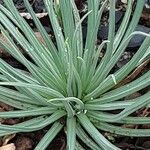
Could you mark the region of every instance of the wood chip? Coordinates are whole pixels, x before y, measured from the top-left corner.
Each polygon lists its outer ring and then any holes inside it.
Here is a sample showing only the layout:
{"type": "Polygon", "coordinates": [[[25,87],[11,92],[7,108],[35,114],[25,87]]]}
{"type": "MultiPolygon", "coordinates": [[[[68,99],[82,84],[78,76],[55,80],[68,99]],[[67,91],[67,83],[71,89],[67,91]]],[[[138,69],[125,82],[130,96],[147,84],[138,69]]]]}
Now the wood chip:
{"type": "Polygon", "coordinates": [[[12,134],[10,135],[4,136],[3,141],[3,145],[7,145],[9,141],[13,139],[14,138],[16,134],[12,134]]]}
{"type": "Polygon", "coordinates": [[[16,148],[14,144],[12,143],[10,144],[8,144],[4,146],[0,147],[0,150],[16,150],[16,148]]]}
{"type": "MultiPolygon", "coordinates": [[[[20,15],[26,19],[28,19],[28,20],[33,18],[31,17],[30,13],[20,13],[20,15]]],[[[48,15],[48,13],[36,13],[36,15],[39,19],[44,17],[48,15]]]]}
{"type": "Polygon", "coordinates": [[[127,4],[127,0],[121,0],[121,2],[127,4]]]}

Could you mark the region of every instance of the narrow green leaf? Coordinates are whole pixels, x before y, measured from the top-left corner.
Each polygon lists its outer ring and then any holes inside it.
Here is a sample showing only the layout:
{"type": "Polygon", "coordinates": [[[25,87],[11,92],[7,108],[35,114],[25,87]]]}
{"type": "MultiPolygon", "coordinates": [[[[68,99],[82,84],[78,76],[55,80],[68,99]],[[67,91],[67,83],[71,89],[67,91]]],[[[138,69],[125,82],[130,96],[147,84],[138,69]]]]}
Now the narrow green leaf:
{"type": "Polygon", "coordinates": [[[85,132],[79,124],[77,126],[76,133],[77,131],[77,135],[80,139],[81,141],[82,139],[82,143],[83,142],[89,147],[93,150],[101,150],[101,149],[87,134],[86,132],[85,134],[85,132]]]}
{"type": "Polygon", "coordinates": [[[115,116],[114,114],[101,112],[97,111],[88,111],[87,115],[90,119],[92,122],[108,122],[108,123],[110,122],[114,123],[127,124],[135,124],[133,125],[138,124],[140,125],[145,124],[150,124],[150,117],[126,117],[118,121],[113,121],[108,119],[108,117],[115,116]]]}
{"type": "Polygon", "coordinates": [[[120,150],[120,149],[113,145],[100,133],[90,121],[87,116],[81,113],[77,116],[79,120],[82,125],[91,136],[98,145],[103,149],[108,150],[108,149],[115,150],[120,150]]]}
{"type": "Polygon", "coordinates": [[[40,108],[38,108],[26,110],[11,111],[5,112],[0,112],[0,117],[3,118],[13,118],[20,117],[18,118],[32,116],[37,116],[42,115],[51,114],[57,110],[56,108],[42,107],[40,108]]]}
{"type": "Polygon", "coordinates": [[[115,134],[123,135],[123,136],[138,137],[149,137],[150,135],[150,129],[134,129],[119,127],[109,124],[101,122],[101,123],[96,124],[95,122],[95,126],[99,129],[115,134]]]}
{"type": "Polygon", "coordinates": [[[24,126],[23,123],[12,125],[5,125],[1,124],[0,126],[0,130],[3,130],[0,132],[0,136],[7,135],[11,133],[26,132],[31,132],[39,130],[49,125],[54,122],[55,122],[66,114],[64,111],[59,111],[59,110],[55,112],[49,117],[45,118],[45,120],[42,120],[44,121],[37,123],[39,124],[35,124],[31,126],[24,126]]]}
{"type": "Polygon", "coordinates": [[[67,116],[67,149],[70,150],[75,150],[76,136],[76,121],[75,117],[69,118],[67,116]]]}
{"type": "Polygon", "coordinates": [[[57,122],[56,121],[44,136],[35,148],[35,150],[45,150],[51,142],[56,136],[60,131],[62,129],[63,125],[61,123],[57,122]]]}

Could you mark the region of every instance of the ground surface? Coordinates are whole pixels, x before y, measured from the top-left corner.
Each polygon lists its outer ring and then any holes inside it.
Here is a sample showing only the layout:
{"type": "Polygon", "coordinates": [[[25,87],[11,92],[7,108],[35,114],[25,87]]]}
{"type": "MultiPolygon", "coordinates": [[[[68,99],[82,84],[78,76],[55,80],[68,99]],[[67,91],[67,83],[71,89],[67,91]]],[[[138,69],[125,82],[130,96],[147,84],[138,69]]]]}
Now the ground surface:
{"type": "MultiPolygon", "coordinates": [[[[8,143],[14,143],[16,147],[16,150],[33,150],[36,145],[46,132],[48,128],[48,127],[44,129],[43,130],[31,133],[22,133],[11,136],[6,137],[1,139],[0,141],[0,145],[2,145],[8,143]]],[[[148,138],[137,138],[125,137],[115,136],[113,140],[114,144],[121,148],[121,149],[128,150],[150,150],[150,139],[148,138]]],[[[128,48],[118,63],[117,62],[116,69],[117,69],[121,67],[127,62],[129,61],[132,56],[136,52],[138,45],[139,47],[141,43],[143,40],[143,36],[140,40],[138,37],[138,39],[132,42],[128,48]]],[[[62,131],[54,140],[49,146],[47,149],[50,150],[65,150],[66,143],[66,139],[65,135],[62,131]]],[[[145,8],[141,17],[140,24],[139,22],[140,27],[139,28],[147,32],[150,32],[150,9],[145,8]]],[[[30,0],[31,5],[32,5],[35,12],[37,13],[41,13],[45,12],[45,8],[43,4],[43,0],[30,0]]],[[[26,11],[26,10],[23,4],[22,0],[14,0],[16,6],[21,13],[26,11]]],[[[3,120],[2,118],[1,123],[10,124],[10,125],[15,124],[22,121],[23,120],[15,119],[9,119],[3,120]]],[[[107,25],[106,27],[102,27],[102,29],[99,33],[99,37],[98,41],[107,37],[107,25]]],[[[22,66],[17,62],[13,59],[11,57],[7,56],[8,57],[3,57],[12,65],[21,68],[22,66]]],[[[81,12],[84,10],[85,6],[85,0],[76,0],[77,5],[81,12]]],[[[119,23],[122,18],[124,11],[122,7],[117,13],[116,24],[119,25],[119,23]]],[[[3,103],[0,103],[0,111],[7,111],[15,109],[3,103]]],[[[49,24],[46,17],[42,17],[41,20],[44,26],[46,27],[47,31],[51,31],[49,24]]],[[[150,116],[150,110],[142,110],[138,112],[137,113],[138,116],[145,115],[150,116]]],[[[140,71],[143,72],[150,69],[150,63],[147,63],[145,68],[144,66],[140,71]]],[[[137,93],[133,95],[132,96],[134,97],[143,93],[137,93]]],[[[140,126],[131,126],[131,128],[140,128],[140,126]]],[[[112,136],[108,133],[104,133],[107,137],[112,136]]],[[[32,24],[32,20],[28,19],[26,20],[31,24],[32,24]]],[[[145,126],[145,128],[150,128],[150,126],[145,126]]],[[[3,3],[2,0],[0,0],[0,3],[3,3]]],[[[120,6],[121,8],[123,4],[121,4],[120,6]]],[[[146,89],[146,90],[150,90],[150,89],[146,89]]]]}

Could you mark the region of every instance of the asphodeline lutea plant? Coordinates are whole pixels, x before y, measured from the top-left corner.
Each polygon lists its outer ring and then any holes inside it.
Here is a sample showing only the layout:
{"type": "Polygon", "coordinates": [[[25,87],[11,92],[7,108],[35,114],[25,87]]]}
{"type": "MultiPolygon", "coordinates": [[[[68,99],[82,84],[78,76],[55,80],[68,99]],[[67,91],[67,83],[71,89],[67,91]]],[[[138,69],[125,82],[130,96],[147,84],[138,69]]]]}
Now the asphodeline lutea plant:
{"type": "Polygon", "coordinates": [[[15,125],[10,125],[0,124],[0,136],[8,135],[20,132],[31,132],[39,130],[45,127],[49,127],[48,131],[35,148],[35,150],[44,150],[62,129],[66,133],[67,145],[67,150],[84,150],[83,142],[89,149],[96,150],[118,150],[120,149],[110,142],[102,133],[109,132],[116,135],[138,137],[146,137],[150,136],[150,129],[133,129],[121,125],[143,125],[150,124],[150,117],[139,117],[131,115],[135,112],[141,109],[150,107],[150,91],[137,98],[129,100],[124,100],[125,97],[140,90],[144,89],[150,85],[150,70],[133,81],[125,85],[118,86],[118,84],[147,59],[149,58],[150,50],[150,34],[143,33],[135,30],[140,18],[145,1],[143,0],[137,0],[135,9],[132,12],[133,0],[128,0],[126,11],[121,24],[117,32],[115,32],[115,0],[87,0],[88,10],[86,14],[81,18],[74,0],[60,0],[56,7],[54,0],[44,0],[45,5],[50,21],[55,39],[53,41],[47,33],[27,0],[23,1],[44,41],[44,44],[37,38],[34,32],[26,21],[21,16],[15,7],[12,0],[4,0],[4,6],[0,5],[0,28],[2,36],[8,41],[6,43],[0,38],[0,47],[6,51],[26,68],[26,71],[12,66],[0,57],[0,102],[3,102],[14,107],[15,111],[0,112],[0,118],[18,118],[29,117],[31,118],[15,125]],[[136,35],[141,35],[145,36],[145,40],[134,55],[130,61],[114,73],[113,68],[125,50],[132,37],[136,35]],[[102,15],[106,5],[109,10],[109,28],[108,39],[103,41],[100,45],[96,45],[97,37],[102,15]],[[87,17],[87,29],[86,40],[83,42],[82,23],[87,17]],[[18,49],[23,49],[30,58],[25,57],[23,53],[18,49]],[[99,55],[102,49],[106,51],[101,59],[99,55]]]}

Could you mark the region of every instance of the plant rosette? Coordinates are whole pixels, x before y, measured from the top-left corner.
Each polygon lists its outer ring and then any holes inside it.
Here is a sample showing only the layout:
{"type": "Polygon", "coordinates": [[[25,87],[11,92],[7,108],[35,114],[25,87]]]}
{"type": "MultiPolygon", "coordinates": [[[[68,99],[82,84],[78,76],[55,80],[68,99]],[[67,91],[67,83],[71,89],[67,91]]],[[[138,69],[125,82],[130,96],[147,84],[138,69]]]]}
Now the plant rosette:
{"type": "Polygon", "coordinates": [[[30,120],[13,125],[0,124],[0,136],[3,136],[20,132],[31,132],[39,130],[49,125],[49,129],[34,150],[44,150],[59,132],[64,128],[67,139],[67,150],[84,149],[80,142],[81,141],[92,150],[120,150],[106,138],[101,132],[102,131],[124,136],[139,137],[146,137],[150,136],[150,129],[133,129],[121,126],[124,124],[139,124],[141,125],[150,124],[150,117],[138,117],[131,115],[142,108],[150,108],[150,92],[131,100],[124,100],[124,97],[150,86],[150,70],[133,81],[125,85],[116,86],[123,80],[150,56],[150,35],[139,31],[134,31],[137,25],[141,15],[145,2],[144,0],[137,0],[135,10],[132,12],[133,0],[128,0],[126,11],[121,24],[117,32],[115,32],[115,0],[87,0],[88,6],[88,12],[81,19],[74,0],[61,0],[57,4],[51,0],[44,0],[45,5],[49,16],[55,38],[55,44],[51,39],[38,19],[28,1],[24,0],[24,3],[45,43],[40,42],[31,28],[19,13],[15,7],[12,0],[4,0],[5,6],[0,5],[0,29],[7,42],[0,39],[0,47],[6,50],[9,54],[26,67],[27,71],[15,68],[10,65],[1,58],[0,59],[0,101],[17,108],[14,111],[0,112],[0,118],[19,118],[33,116],[30,120]],[[111,73],[113,68],[125,50],[131,38],[136,35],[142,35],[146,37],[144,41],[130,61],[121,68],[115,72],[111,73]],[[106,6],[109,6],[109,28],[108,39],[104,41],[98,46],[96,44],[101,17],[106,6]],[[83,41],[82,28],[82,22],[88,17],[87,26],[87,30],[86,41],[83,41]],[[18,45],[28,54],[31,59],[27,59],[19,50],[18,45]],[[99,59],[99,55],[102,49],[106,51],[103,57],[99,59]]]}

